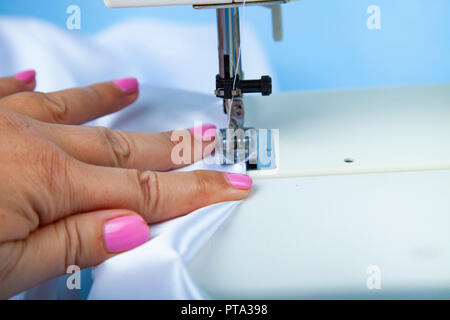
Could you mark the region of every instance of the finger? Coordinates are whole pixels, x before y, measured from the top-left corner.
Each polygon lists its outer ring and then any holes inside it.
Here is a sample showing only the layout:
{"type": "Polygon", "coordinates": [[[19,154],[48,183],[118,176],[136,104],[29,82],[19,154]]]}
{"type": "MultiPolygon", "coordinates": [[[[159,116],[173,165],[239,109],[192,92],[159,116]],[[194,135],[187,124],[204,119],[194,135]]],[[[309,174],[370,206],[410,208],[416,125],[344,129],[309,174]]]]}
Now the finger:
{"type": "Polygon", "coordinates": [[[87,87],[71,89],[50,93],[23,93],[18,95],[8,96],[0,101],[0,106],[4,107],[29,116],[35,119],[47,122],[66,124],[81,124],[97,118],[101,116],[115,112],[133,103],[138,98],[138,81],[134,78],[127,78],[111,82],[95,84],[87,87]]]}
{"type": "Polygon", "coordinates": [[[0,298],[7,298],[45,281],[67,273],[70,266],[76,266],[82,269],[96,265],[117,253],[132,249],[146,242],[149,238],[149,229],[143,218],[133,212],[125,210],[107,210],[80,214],[72,216],[37,230],[24,240],[4,244],[0,246],[0,251],[7,252],[9,261],[8,265],[12,266],[6,277],[0,280],[0,298]]]}
{"type": "MultiPolygon", "coordinates": [[[[70,172],[65,184],[67,192],[62,194],[54,195],[59,203],[65,203],[64,207],[45,215],[51,222],[74,212],[85,212],[105,209],[122,208],[138,212],[150,223],[156,223],[187,214],[202,207],[220,202],[241,200],[249,195],[252,182],[251,178],[243,174],[233,174],[214,171],[201,170],[186,172],[157,172],[92,166],[82,163],[77,163],[71,166],[70,172]]],[[[40,218],[44,224],[45,216],[40,218]]]]}
{"type": "Polygon", "coordinates": [[[12,77],[0,78],[0,98],[20,92],[33,91],[36,85],[35,76],[36,74],[34,70],[28,70],[18,73],[12,77]]]}
{"type": "Polygon", "coordinates": [[[73,201],[80,206],[79,211],[88,211],[84,208],[93,208],[87,210],[96,210],[102,208],[125,208],[140,213],[150,223],[157,223],[187,214],[202,207],[221,202],[241,200],[249,195],[252,182],[248,176],[239,174],[230,174],[214,171],[201,170],[186,172],[173,172],[163,173],[147,171],[143,172],[132,170],[99,167],[93,169],[88,175],[92,178],[74,187],[73,201]]]}
{"type": "Polygon", "coordinates": [[[41,126],[41,132],[55,143],[71,156],[86,163],[103,166],[127,168],[134,168],[145,170],[166,171],[185,166],[201,159],[211,154],[215,146],[216,125],[207,124],[187,130],[179,130],[161,133],[141,132],[127,132],[98,127],[57,125],[44,123],[41,126]]]}

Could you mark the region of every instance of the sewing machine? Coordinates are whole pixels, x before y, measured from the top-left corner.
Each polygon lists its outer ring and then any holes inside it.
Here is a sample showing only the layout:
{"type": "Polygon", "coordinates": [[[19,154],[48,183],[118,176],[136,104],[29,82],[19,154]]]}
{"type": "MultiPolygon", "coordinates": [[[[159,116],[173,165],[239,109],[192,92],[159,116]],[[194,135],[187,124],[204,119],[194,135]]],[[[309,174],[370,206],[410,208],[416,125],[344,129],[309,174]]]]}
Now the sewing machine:
{"type": "Polygon", "coordinates": [[[282,41],[281,5],[292,0],[159,0],[105,0],[106,5],[114,7],[157,6],[180,5],[191,5],[196,9],[215,9],[217,13],[218,47],[219,57],[219,72],[216,77],[216,86],[215,95],[223,100],[223,110],[228,116],[228,128],[222,128],[218,134],[218,146],[216,154],[218,162],[226,164],[245,161],[249,170],[267,170],[276,168],[276,149],[278,136],[270,130],[260,131],[254,128],[245,127],[245,112],[243,95],[247,93],[261,93],[264,97],[272,94],[272,80],[270,76],[264,75],[260,79],[250,80],[245,79],[241,61],[240,32],[239,7],[261,5],[270,9],[272,13],[272,21],[273,37],[275,41],[282,41]]]}
{"type": "MultiPolygon", "coordinates": [[[[216,232],[189,264],[188,269],[195,280],[212,298],[450,298],[450,203],[449,199],[450,177],[450,84],[390,88],[279,93],[266,97],[254,96],[242,97],[243,93],[254,92],[270,95],[270,80],[266,77],[245,83],[240,65],[239,34],[239,8],[244,2],[225,0],[208,1],[168,0],[106,0],[111,7],[189,4],[197,8],[213,8],[217,10],[219,48],[219,73],[216,80],[216,95],[223,100],[224,109],[229,116],[229,129],[262,128],[278,128],[281,134],[273,140],[275,149],[268,167],[262,167],[257,163],[248,174],[254,179],[254,187],[251,195],[216,232]]],[[[274,6],[273,13],[275,39],[281,39],[280,7],[274,6]]],[[[284,1],[250,1],[246,4],[278,5],[284,1]]],[[[249,163],[255,147],[244,143],[249,163]]],[[[237,142],[223,137],[224,144],[237,142]]]]}

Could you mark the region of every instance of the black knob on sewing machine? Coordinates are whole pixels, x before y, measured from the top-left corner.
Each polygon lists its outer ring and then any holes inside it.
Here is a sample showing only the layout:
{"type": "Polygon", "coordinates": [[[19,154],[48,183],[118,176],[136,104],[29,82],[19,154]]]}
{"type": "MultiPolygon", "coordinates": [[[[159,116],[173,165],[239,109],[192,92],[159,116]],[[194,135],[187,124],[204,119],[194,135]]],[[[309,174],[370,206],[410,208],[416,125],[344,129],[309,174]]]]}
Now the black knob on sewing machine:
{"type": "Polygon", "coordinates": [[[241,93],[257,93],[259,92],[264,96],[270,95],[272,92],[272,81],[270,76],[265,75],[265,76],[260,77],[262,78],[258,80],[239,80],[238,84],[239,84],[238,88],[243,92],[241,93]]]}
{"type": "Polygon", "coordinates": [[[216,77],[216,96],[227,99],[231,99],[235,96],[241,96],[245,93],[260,93],[264,96],[270,95],[272,92],[272,81],[271,77],[266,75],[257,80],[240,80],[238,75],[234,78],[222,79],[218,74],[216,77]]]}

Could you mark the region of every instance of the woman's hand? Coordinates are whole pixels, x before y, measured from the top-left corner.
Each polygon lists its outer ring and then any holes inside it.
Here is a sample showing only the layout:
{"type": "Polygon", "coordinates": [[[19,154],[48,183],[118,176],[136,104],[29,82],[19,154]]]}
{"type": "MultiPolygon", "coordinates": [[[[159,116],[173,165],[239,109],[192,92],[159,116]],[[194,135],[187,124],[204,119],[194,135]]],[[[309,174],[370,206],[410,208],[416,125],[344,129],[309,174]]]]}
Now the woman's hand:
{"type": "MultiPolygon", "coordinates": [[[[171,140],[172,132],[158,133],[136,133],[77,125],[118,110],[134,102],[138,95],[138,82],[132,78],[46,94],[34,92],[35,82],[34,71],[27,71],[13,77],[0,79],[0,297],[7,298],[47,280],[66,273],[67,266],[77,265],[81,268],[93,266],[122,251],[131,249],[147,241],[149,237],[147,223],[156,223],[189,213],[196,209],[213,203],[246,198],[252,182],[247,176],[208,171],[163,173],[178,167],[171,159],[171,151],[179,142],[171,140]]],[[[215,143],[185,131],[205,148],[215,143]]]]}

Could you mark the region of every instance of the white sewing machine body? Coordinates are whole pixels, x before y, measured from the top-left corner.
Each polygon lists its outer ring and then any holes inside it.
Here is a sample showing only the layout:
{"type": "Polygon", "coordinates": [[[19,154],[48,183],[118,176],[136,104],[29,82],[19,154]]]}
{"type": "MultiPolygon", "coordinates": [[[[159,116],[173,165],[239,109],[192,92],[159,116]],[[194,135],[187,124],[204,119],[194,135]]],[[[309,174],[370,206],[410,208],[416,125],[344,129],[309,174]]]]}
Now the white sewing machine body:
{"type": "MultiPolygon", "coordinates": [[[[281,93],[267,97],[245,96],[245,125],[256,128],[279,129],[279,143],[275,147],[277,166],[275,170],[258,170],[248,172],[255,179],[252,194],[220,228],[188,266],[195,281],[213,298],[450,298],[450,85],[395,88],[281,93]]],[[[155,6],[167,5],[222,6],[241,4],[245,1],[216,0],[104,0],[109,7],[155,6]]],[[[288,1],[264,1],[246,0],[247,4],[280,4],[288,1]]],[[[274,39],[277,32],[280,13],[273,9],[274,39]]],[[[237,56],[239,41],[227,54],[237,56]]],[[[219,22],[219,40],[226,33],[219,22]]],[[[228,26],[239,25],[230,19],[228,26]]]]}
{"type": "Polygon", "coordinates": [[[413,87],[281,93],[266,97],[247,96],[246,100],[247,120],[250,125],[279,129],[279,168],[274,171],[250,171],[254,181],[252,193],[221,227],[189,265],[189,270],[199,285],[214,298],[450,298],[450,84],[413,87]]]}

